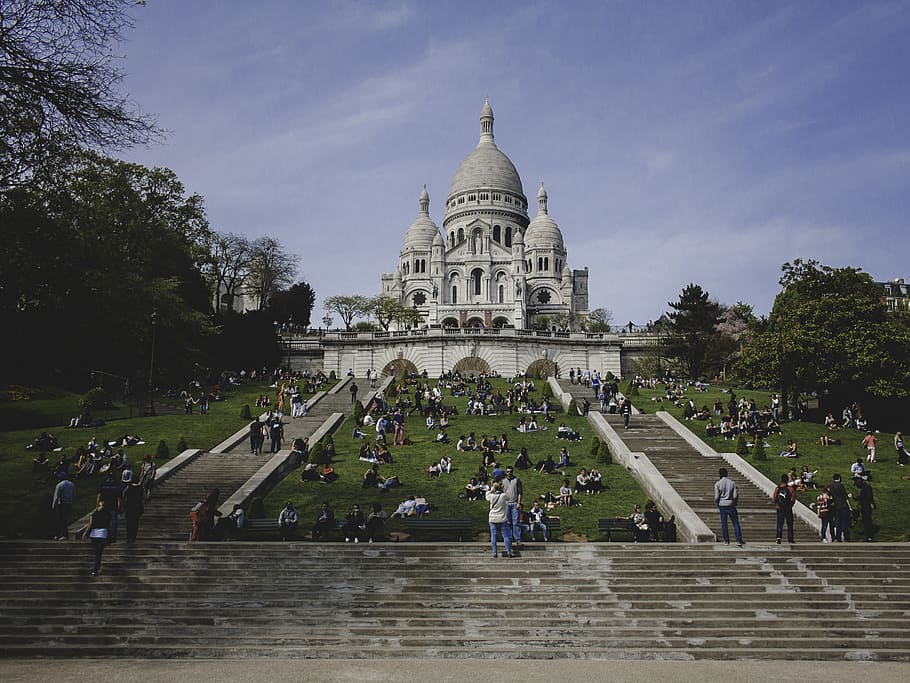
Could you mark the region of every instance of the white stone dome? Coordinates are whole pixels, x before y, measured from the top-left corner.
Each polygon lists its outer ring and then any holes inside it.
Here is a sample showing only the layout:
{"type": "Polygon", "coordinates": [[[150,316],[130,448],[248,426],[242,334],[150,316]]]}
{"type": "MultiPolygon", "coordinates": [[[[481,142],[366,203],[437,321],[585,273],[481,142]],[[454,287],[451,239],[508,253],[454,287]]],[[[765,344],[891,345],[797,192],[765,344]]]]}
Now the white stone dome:
{"type": "Polygon", "coordinates": [[[473,189],[496,189],[524,196],[520,177],[513,163],[495,144],[493,134],[493,112],[488,100],[484,104],[480,117],[481,127],[480,139],[477,146],[461,163],[456,172],[450,188],[450,196],[473,189]]]}
{"type": "Polygon", "coordinates": [[[526,231],[524,241],[527,249],[542,248],[564,250],[563,236],[556,222],[548,215],[547,204],[547,194],[542,183],[538,194],[538,213],[530,222],[526,231]]]}
{"type": "Polygon", "coordinates": [[[425,185],[419,197],[420,213],[407,231],[404,242],[403,250],[430,250],[436,238],[440,236],[439,229],[429,216],[429,195],[425,185]]]}

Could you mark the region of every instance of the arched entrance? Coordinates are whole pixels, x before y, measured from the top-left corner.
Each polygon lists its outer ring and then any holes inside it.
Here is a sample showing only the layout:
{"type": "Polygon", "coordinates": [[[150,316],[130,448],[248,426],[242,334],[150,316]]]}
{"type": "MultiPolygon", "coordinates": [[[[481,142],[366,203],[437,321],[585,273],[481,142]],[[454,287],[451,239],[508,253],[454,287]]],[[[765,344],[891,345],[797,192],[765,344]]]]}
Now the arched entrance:
{"type": "Polygon", "coordinates": [[[482,319],[478,317],[470,317],[465,323],[464,327],[475,328],[479,328],[484,327],[484,323],[482,319]]]}
{"type": "Polygon", "coordinates": [[[397,359],[388,363],[383,369],[381,375],[388,376],[394,373],[396,380],[404,377],[415,376],[419,374],[417,367],[412,361],[405,359],[397,359]]]}
{"type": "Polygon", "coordinates": [[[532,362],[528,367],[526,371],[526,376],[533,378],[538,378],[543,379],[556,375],[556,365],[553,360],[545,359],[539,359],[532,362]]]}
{"type": "Polygon", "coordinates": [[[488,363],[484,359],[474,356],[471,356],[460,359],[453,368],[453,372],[458,372],[464,377],[475,376],[490,373],[491,369],[488,363]]]}

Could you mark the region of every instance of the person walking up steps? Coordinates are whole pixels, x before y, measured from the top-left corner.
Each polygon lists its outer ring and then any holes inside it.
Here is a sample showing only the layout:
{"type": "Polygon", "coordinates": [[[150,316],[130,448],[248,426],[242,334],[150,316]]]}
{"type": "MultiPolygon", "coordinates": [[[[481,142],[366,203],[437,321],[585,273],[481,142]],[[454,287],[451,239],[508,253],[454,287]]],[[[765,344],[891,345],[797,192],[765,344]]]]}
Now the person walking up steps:
{"type": "Polygon", "coordinates": [[[775,489],[772,495],[772,501],[774,502],[777,512],[776,539],[777,544],[781,544],[783,527],[785,521],[787,526],[788,543],[794,543],[793,524],[793,507],[795,500],[795,492],[789,481],[787,474],[782,474],[780,483],[775,489]]]}
{"type": "Polygon", "coordinates": [[[723,541],[725,545],[729,545],[728,518],[732,523],[736,540],[739,547],[743,547],[744,543],[739,522],[737,509],[738,491],[736,484],[728,476],[727,468],[719,468],[719,480],[715,484],[715,502],[718,507],[720,515],[723,541]]]}

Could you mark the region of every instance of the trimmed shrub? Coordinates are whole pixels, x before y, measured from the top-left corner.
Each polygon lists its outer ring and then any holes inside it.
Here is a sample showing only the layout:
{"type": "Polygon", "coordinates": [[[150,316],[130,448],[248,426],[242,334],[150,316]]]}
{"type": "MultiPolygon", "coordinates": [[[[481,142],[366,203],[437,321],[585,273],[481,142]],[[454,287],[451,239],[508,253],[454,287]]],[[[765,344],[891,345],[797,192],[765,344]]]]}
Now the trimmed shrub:
{"type": "Polygon", "coordinates": [[[262,496],[255,496],[250,500],[249,507],[247,514],[249,518],[260,518],[265,517],[265,510],[262,496]]]}
{"type": "Polygon", "coordinates": [[[612,383],[616,378],[614,374],[610,371],[609,371],[604,375],[604,379],[608,382],[612,383]]]}
{"type": "Polygon", "coordinates": [[[364,414],[366,413],[366,409],[363,405],[361,401],[355,401],[353,405],[352,415],[356,423],[360,425],[364,414]]]}
{"type": "Polygon", "coordinates": [[[330,370],[329,379],[331,381],[335,381],[337,380],[337,376],[334,370],[332,370],[331,372],[330,370]]]}
{"type": "Polygon", "coordinates": [[[541,398],[552,398],[553,394],[552,389],[549,382],[545,381],[542,386],[541,393],[541,398]]]}
{"type": "Polygon", "coordinates": [[[595,436],[592,440],[590,448],[590,454],[593,456],[597,456],[601,443],[600,439],[595,436]]]}
{"type": "Polygon", "coordinates": [[[251,420],[252,416],[249,404],[244,404],[240,412],[240,416],[242,419],[251,420]]]}
{"type": "Polygon", "coordinates": [[[740,434],[737,439],[736,451],[735,451],[737,455],[744,456],[748,455],[749,451],[746,444],[746,440],[744,435],[740,434]]]}
{"type": "Polygon", "coordinates": [[[567,414],[572,415],[579,415],[578,407],[576,402],[574,398],[570,400],[569,405],[567,409],[567,414]]]}
{"type": "Polygon", "coordinates": [[[752,454],[755,461],[767,461],[767,455],[765,447],[763,438],[758,437],[755,441],[752,454]]]}
{"type": "Polygon", "coordinates": [[[310,450],[309,457],[309,462],[322,465],[329,464],[329,458],[327,457],[325,447],[321,441],[315,444],[310,450]]]}
{"type": "Polygon", "coordinates": [[[188,449],[187,443],[184,437],[181,437],[177,443],[176,450],[178,454],[188,449]]]}
{"type": "Polygon", "coordinates": [[[597,463],[608,465],[613,465],[613,459],[609,444],[607,441],[601,442],[597,458],[597,463]]]}
{"type": "Polygon", "coordinates": [[[170,459],[170,451],[166,441],[160,440],[157,446],[156,451],[156,462],[161,463],[165,461],[170,459]]]}
{"type": "Polygon", "coordinates": [[[108,409],[112,407],[113,403],[109,394],[101,387],[96,387],[89,390],[79,401],[79,405],[86,411],[91,411],[97,409],[108,409]]]}

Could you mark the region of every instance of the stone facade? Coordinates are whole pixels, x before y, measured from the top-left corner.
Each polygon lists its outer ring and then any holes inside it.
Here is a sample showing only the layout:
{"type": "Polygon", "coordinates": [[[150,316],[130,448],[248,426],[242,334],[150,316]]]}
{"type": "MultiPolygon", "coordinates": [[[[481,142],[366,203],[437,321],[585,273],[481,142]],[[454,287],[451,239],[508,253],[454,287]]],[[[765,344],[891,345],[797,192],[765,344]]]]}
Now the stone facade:
{"type": "Polygon", "coordinates": [[[446,202],[442,232],[429,216],[430,197],[425,186],[420,195],[418,217],[407,231],[396,270],[382,275],[382,294],[418,311],[428,327],[532,328],[547,321],[552,325],[573,326],[577,316],[588,313],[588,268],[570,270],[561,229],[548,213],[548,195],[542,184],[537,194],[537,215],[531,220],[520,177],[512,161],[495,145],[493,134],[493,111],[486,101],[480,114],[480,140],[457,169],[446,202]]]}

